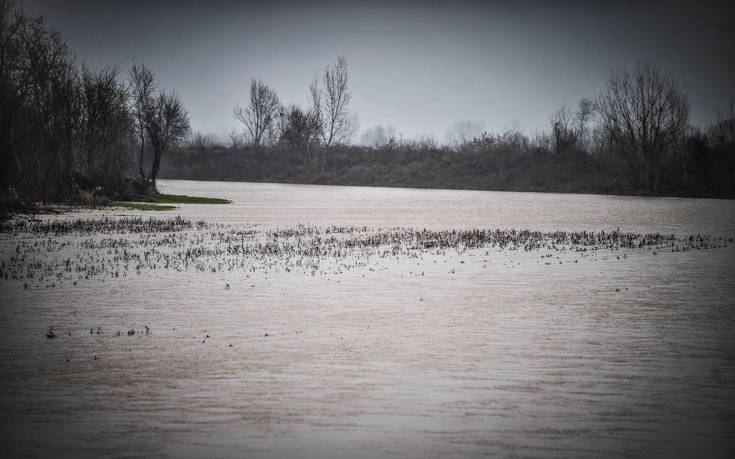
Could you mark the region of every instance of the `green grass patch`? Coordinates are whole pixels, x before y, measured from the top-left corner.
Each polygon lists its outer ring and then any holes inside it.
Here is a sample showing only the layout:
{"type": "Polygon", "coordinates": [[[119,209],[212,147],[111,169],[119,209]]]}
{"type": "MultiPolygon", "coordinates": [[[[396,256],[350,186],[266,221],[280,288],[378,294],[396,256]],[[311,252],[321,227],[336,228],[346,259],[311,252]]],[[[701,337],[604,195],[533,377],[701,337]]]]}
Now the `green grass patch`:
{"type": "Polygon", "coordinates": [[[123,207],[131,210],[158,211],[162,211],[171,210],[176,208],[176,206],[166,205],[161,205],[145,203],[129,202],[114,202],[110,205],[118,207],[123,207]]]}
{"type": "Polygon", "coordinates": [[[230,200],[218,198],[198,197],[182,195],[162,194],[152,196],[154,203],[165,204],[169,203],[180,204],[228,204],[232,202],[230,200]]]}

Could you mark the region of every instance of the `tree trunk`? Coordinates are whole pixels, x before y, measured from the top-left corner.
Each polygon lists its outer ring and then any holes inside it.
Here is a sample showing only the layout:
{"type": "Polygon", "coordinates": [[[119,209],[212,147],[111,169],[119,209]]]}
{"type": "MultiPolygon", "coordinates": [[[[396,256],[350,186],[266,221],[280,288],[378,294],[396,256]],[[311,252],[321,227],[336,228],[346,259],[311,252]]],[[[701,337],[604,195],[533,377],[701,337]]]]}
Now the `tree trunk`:
{"type": "Polygon", "coordinates": [[[156,180],[159,172],[161,159],[161,151],[157,149],[154,149],[154,155],[152,168],[151,172],[150,183],[150,189],[154,191],[156,190],[156,180]]]}
{"type": "Polygon", "coordinates": [[[145,181],[145,175],[143,166],[144,160],[144,138],[145,137],[141,136],[141,148],[139,158],[139,172],[142,180],[145,181]]]}

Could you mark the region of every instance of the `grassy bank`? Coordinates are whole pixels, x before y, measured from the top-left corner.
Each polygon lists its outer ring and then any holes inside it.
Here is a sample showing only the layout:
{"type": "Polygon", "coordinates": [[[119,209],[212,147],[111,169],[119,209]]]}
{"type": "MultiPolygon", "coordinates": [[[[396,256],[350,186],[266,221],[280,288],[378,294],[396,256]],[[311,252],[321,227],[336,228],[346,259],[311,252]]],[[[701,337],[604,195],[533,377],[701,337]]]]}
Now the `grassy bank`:
{"type": "Polygon", "coordinates": [[[162,194],[123,196],[117,199],[128,199],[124,201],[112,201],[105,196],[95,197],[88,193],[87,200],[79,200],[63,205],[46,205],[38,203],[26,203],[19,200],[12,200],[0,199],[0,222],[7,221],[17,214],[57,213],[74,208],[96,208],[108,206],[124,208],[129,210],[152,211],[169,211],[177,208],[176,204],[230,204],[230,200],[223,199],[182,195],[162,194]]]}
{"type": "Polygon", "coordinates": [[[226,199],[191,196],[184,195],[162,194],[154,194],[150,196],[146,196],[146,199],[150,199],[150,202],[112,202],[110,205],[117,207],[123,207],[132,210],[155,211],[161,211],[174,210],[176,206],[167,204],[227,204],[232,202],[226,199]]]}
{"type": "Polygon", "coordinates": [[[176,208],[176,206],[166,205],[151,204],[147,203],[133,202],[114,202],[110,204],[115,207],[122,207],[131,210],[156,211],[163,211],[172,210],[176,208]]]}
{"type": "Polygon", "coordinates": [[[153,195],[153,202],[160,204],[228,204],[232,202],[226,199],[190,196],[184,195],[162,194],[153,195]]]}

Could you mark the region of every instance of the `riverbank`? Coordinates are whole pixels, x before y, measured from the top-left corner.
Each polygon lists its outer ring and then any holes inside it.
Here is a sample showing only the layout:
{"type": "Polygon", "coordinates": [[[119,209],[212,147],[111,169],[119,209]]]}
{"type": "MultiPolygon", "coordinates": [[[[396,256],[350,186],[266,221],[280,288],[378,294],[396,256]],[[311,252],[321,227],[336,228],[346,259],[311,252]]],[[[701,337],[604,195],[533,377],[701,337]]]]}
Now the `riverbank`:
{"type": "Polygon", "coordinates": [[[638,188],[630,181],[622,164],[611,157],[580,152],[568,152],[564,154],[550,154],[545,151],[530,151],[522,153],[507,153],[463,152],[446,149],[420,150],[396,147],[392,150],[350,146],[338,146],[330,151],[326,164],[315,164],[292,152],[274,147],[260,149],[186,148],[170,152],[162,159],[161,177],[170,179],[330,185],[500,191],[573,193],[633,196],[663,196],[735,199],[735,188],[731,187],[724,170],[722,177],[702,172],[691,172],[683,183],[681,173],[676,164],[667,165],[657,193],[638,188]]]}

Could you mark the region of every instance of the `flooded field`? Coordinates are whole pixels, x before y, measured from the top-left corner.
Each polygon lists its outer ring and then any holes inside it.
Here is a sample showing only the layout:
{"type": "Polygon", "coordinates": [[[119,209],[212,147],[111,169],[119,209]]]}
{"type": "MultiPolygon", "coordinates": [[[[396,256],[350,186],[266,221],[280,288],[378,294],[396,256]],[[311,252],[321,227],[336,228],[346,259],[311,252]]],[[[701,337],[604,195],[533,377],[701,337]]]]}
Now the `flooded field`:
{"type": "Polygon", "coordinates": [[[39,217],[41,221],[15,220],[0,233],[0,371],[0,455],[244,457],[474,457],[488,455],[533,457],[646,456],[732,457],[735,449],[735,201],[600,196],[172,181],[161,181],[164,192],[232,199],[229,205],[182,205],[174,211],[153,213],[112,209],[39,217]]]}

